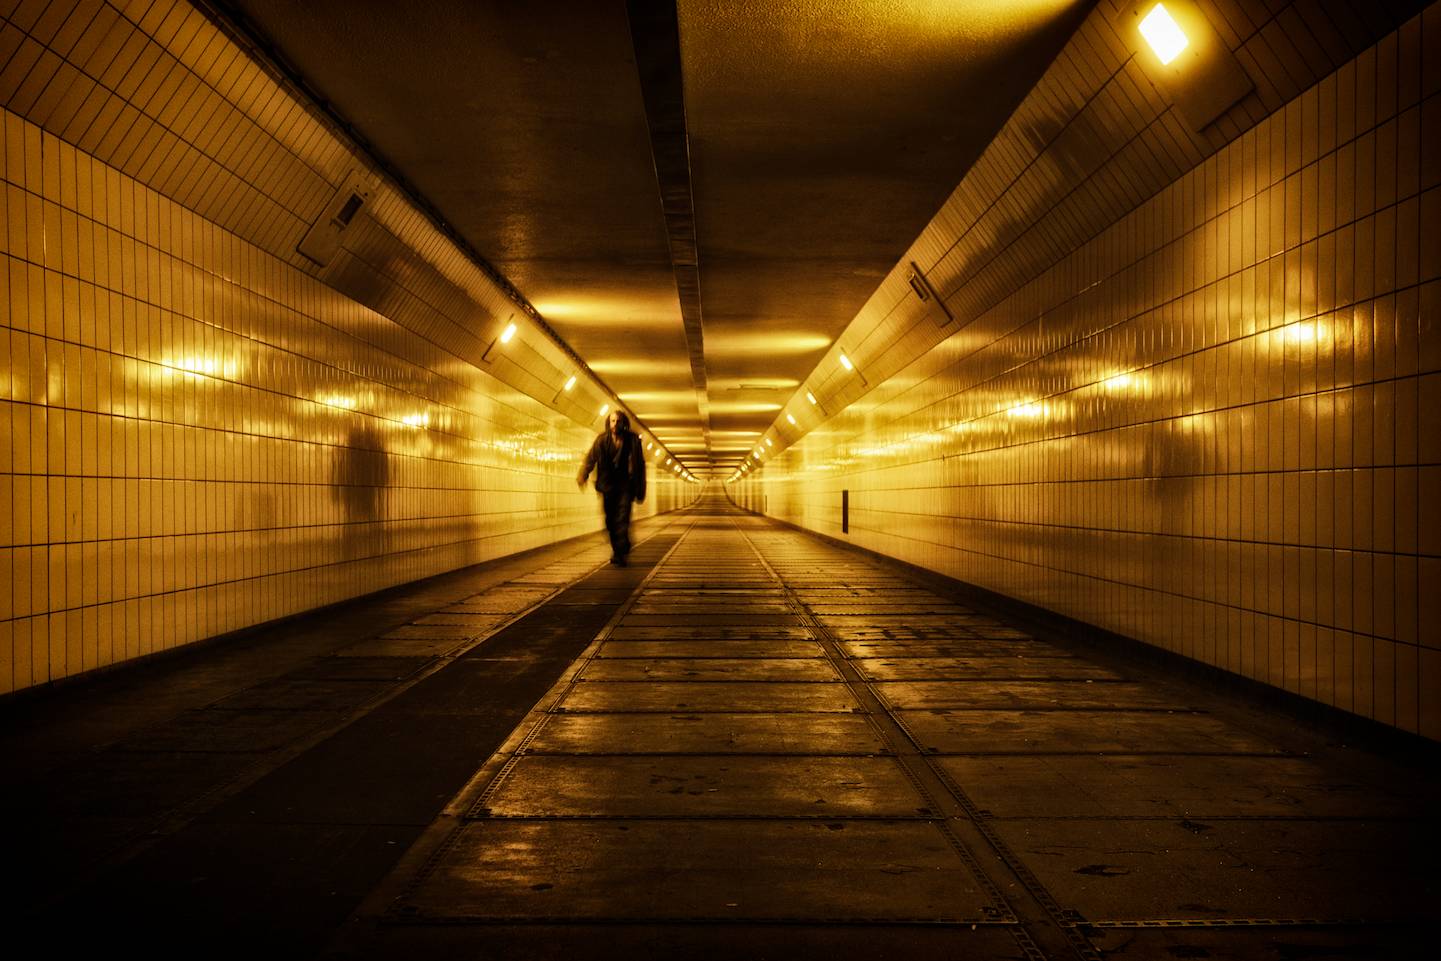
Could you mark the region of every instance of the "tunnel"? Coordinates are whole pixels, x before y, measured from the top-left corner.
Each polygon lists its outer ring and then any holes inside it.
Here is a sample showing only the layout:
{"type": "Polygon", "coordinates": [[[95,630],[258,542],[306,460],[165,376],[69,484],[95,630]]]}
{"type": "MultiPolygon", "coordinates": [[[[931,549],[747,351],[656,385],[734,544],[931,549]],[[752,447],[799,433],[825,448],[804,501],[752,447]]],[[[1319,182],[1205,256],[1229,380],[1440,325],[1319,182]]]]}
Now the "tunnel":
{"type": "Polygon", "coordinates": [[[594,959],[1352,959],[1416,959],[1441,923],[1435,858],[1441,764],[1441,7],[1417,0],[414,0],[0,0],[0,748],[13,956],[594,959]]]}

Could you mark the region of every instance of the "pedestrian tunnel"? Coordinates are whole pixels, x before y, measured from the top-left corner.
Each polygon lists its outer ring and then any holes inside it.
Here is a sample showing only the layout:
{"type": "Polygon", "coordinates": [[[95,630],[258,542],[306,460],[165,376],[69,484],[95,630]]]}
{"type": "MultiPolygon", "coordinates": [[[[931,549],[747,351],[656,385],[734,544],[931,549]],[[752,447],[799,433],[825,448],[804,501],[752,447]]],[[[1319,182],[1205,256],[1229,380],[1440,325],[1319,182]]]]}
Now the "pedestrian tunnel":
{"type": "Polygon", "coordinates": [[[0,741],[23,933],[81,942],[309,955],[998,957],[1413,957],[1438,904],[1426,867],[1441,709],[1441,291],[1438,6],[1421,0],[1068,0],[760,5],[697,1],[361,4],[332,0],[0,0],[0,741]],[[632,423],[647,496],[608,506],[617,552],[630,508],[631,564],[608,565],[600,497],[574,483],[583,457],[618,413],[632,423]]]}

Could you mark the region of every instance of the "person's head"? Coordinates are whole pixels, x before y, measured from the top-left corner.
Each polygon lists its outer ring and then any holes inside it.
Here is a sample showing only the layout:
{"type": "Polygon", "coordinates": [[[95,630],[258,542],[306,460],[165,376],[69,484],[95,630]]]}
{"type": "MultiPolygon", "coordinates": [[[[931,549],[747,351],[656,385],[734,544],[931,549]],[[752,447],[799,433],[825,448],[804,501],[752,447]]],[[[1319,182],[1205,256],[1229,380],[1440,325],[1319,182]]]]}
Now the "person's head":
{"type": "Polygon", "coordinates": [[[607,428],[610,433],[615,434],[630,431],[630,424],[628,416],[625,412],[618,410],[610,412],[607,418],[607,428]]]}

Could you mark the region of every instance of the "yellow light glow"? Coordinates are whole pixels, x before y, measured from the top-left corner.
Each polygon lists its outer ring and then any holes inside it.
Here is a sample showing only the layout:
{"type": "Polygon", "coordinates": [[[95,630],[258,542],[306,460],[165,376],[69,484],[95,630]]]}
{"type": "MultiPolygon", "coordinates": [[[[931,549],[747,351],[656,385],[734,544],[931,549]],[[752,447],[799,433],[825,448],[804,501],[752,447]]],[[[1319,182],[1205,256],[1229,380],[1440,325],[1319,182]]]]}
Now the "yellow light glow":
{"type": "Polygon", "coordinates": [[[402,423],[408,426],[421,428],[428,427],[431,419],[427,413],[417,413],[402,417],[402,423]]]}
{"type": "Polygon", "coordinates": [[[773,441],[768,437],[764,439],[765,441],[765,446],[769,447],[773,446],[773,441]]]}
{"type": "Polygon", "coordinates": [[[1139,30],[1164,66],[1170,63],[1189,45],[1189,40],[1171,15],[1161,3],[1157,3],[1146,17],[1140,21],[1139,30]]]}
{"type": "Polygon", "coordinates": [[[787,421],[793,426],[797,424],[797,422],[792,414],[787,413],[786,416],[787,421]]]}
{"type": "Polygon", "coordinates": [[[712,413],[762,413],[781,410],[782,404],[772,402],[754,402],[719,400],[714,400],[709,403],[709,408],[712,413]]]}
{"type": "Polygon", "coordinates": [[[754,331],[743,329],[732,331],[720,329],[712,336],[708,331],[705,340],[705,352],[708,359],[713,356],[726,359],[752,357],[772,358],[782,356],[802,355],[823,350],[833,344],[833,336],[820,331],[800,331],[792,328],[783,334],[771,332],[758,336],[754,331]]]}
{"type": "Polygon", "coordinates": [[[854,367],[852,362],[845,353],[840,353],[839,358],[840,362],[847,371],[853,371],[854,367]]]}
{"type": "Polygon", "coordinates": [[[510,323],[505,329],[501,335],[500,338],[501,343],[508,343],[514,336],[517,330],[516,324],[510,323]]]}
{"type": "Polygon", "coordinates": [[[811,392],[807,392],[806,396],[809,402],[813,405],[817,405],[818,403],[817,399],[811,392]]]}
{"type": "Polygon", "coordinates": [[[1325,324],[1319,321],[1303,321],[1286,325],[1280,329],[1285,340],[1289,342],[1298,344],[1313,343],[1323,340],[1328,334],[1328,330],[1325,324]]]}
{"type": "Polygon", "coordinates": [[[608,403],[602,405],[599,412],[601,416],[607,415],[610,409],[610,405],[608,403]]]}
{"type": "Polygon", "coordinates": [[[1128,372],[1122,372],[1106,379],[1101,382],[1103,388],[1109,392],[1116,393],[1138,388],[1142,385],[1141,376],[1128,372]]]}
{"type": "Polygon", "coordinates": [[[192,379],[199,379],[203,377],[215,377],[234,378],[238,372],[238,364],[232,360],[221,361],[213,357],[203,356],[189,356],[177,359],[169,358],[160,361],[165,366],[167,375],[175,370],[192,379]]]}
{"type": "Polygon", "coordinates": [[[569,392],[574,386],[577,381],[577,377],[573,374],[566,382],[563,388],[563,391],[569,392]]]}
{"type": "Polygon", "coordinates": [[[1045,409],[1042,404],[1031,402],[1014,405],[1008,409],[1007,414],[1012,417],[1037,418],[1041,416],[1045,413],[1045,409]]]}

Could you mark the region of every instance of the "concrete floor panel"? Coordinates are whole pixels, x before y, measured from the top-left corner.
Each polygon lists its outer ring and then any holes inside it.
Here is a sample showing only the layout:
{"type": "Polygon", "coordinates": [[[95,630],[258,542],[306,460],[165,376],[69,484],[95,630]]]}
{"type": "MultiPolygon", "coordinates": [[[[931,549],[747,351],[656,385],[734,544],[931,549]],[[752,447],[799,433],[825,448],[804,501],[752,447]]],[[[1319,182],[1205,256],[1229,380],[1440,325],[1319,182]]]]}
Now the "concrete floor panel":
{"type": "Polygon", "coordinates": [[[934,709],[1052,709],[1067,710],[1092,708],[1133,709],[1137,708],[1174,709],[1187,707],[1175,702],[1169,693],[1138,682],[1075,680],[1037,680],[979,679],[971,681],[930,681],[878,682],[874,688],[893,708],[905,710],[934,709]]]}
{"type": "Polygon", "coordinates": [[[956,710],[936,709],[897,712],[897,716],[925,749],[942,754],[1025,754],[1071,753],[1091,757],[1109,753],[1276,753],[1282,750],[1276,743],[1221,718],[1198,712],[1086,710],[956,710]]]}
{"type": "Polygon", "coordinates": [[[853,757],[625,756],[566,757],[526,755],[508,769],[479,805],[487,817],[759,817],[892,818],[931,817],[935,814],[894,759],[853,757]]]}
{"type": "Polygon", "coordinates": [[[114,746],[114,751],[131,752],[261,753],[273,750],[321,729],[339,718],[339,712],[316,710],[227,710],[213,708],[188,712],[163,724],[128,737],[114,746]]]}
{"type": "Polygon", "coordinates": [[[773,921],[987,921],[992,906],[983,889],[942,832],[929,822],[712,820],[611,821],[587,820],[483,820],[466,822],[392,910],[398,916],[435,922],[567,919],[773,921]]]}
{"type": "Polygon", "coordinates": [[[469,635],[454,637],[399,637],[387,635],[364,640],[352,645],[337,653],[347,657],[411,657],[438,658],[449,654],[467,645],[471,639],[469,635]]]}
{"type": "Polygon", "coordinates": [[[770,640],[765,641],[712,639],[702,640],[631,641],[610,639],[603,643],[594,656],[598,659],[704,658],[801,658],[810,659],[824,657],[824,649],[814,641],[770,640]]]}
{"type": "Polygon", "coordinates": [[[860,704],[844,685],[839,683],[753,682],[679,682],[656,681],[643,684],[596,682],[577,685],[558,709],[567,712],[594,712],[609,713],[627,711],[672,713],[683,712],[819,712],[824,713],[861,711],[860,704]]]}
{"type": "Polygon", "coordinates": [[[624,621],[609,633],[608,638],[612,640],[652,640],[656,641],[675,640],[753,640],[758,641],[781,640],[810,640],[814,632],[803,626],[735,627],[723,624],[699,626],[687,624],[663,627],[639,626],[624,621]]]}
{"type": "Polygon", "coordinates": [[[277,711],[290,710],[343,712],[353,710],[391,688],[391,682],[382,681],[312,679],[282,677],[256,685],[216,702],[212,709],[256,711],[277,711]]]}
{"type": "MultiPolygon", "coordinates": [[[[1307,818],[1407,817],[1414,815],[1418,798],[1408,785],[1365,784],[1309,759],[1282,755],[1232,756],[1170,754],[1133,756],[947,757],[938,762],[976,802],[997,817],[1170,817],[1200,819],[1248,817],[1307,818]]],[[[1422,798],[1423,803],[1434,804],[1438,798],[1422,798]]]]}
{"type": "Polygon", "coordinates": [[[1013,657],[1034,658],[1052,657],[1069,658],[1074,655],[1051,644],[1027,639],[1007,640],[972,638],[962,638],[942,641],[902,640],[879,640],[839,641],[837,647],[850,659],[870,658],[887,659],[920,658],[1009,658],[1013,657]]]}
{"type": "Polygon", "coordinates": [[[318,658],[309,665],[286,675],[293,679],[349,680],[358,681],[402,681],[414,675],[434,661],[434,657],[426,655],[399,656],[358,654],[352,656],[344,653],[350,648],[345,648],[340,652],[342,656],[318,658]]]}
{"type": "Polygon", "coordinates": [[[473,925],[386,924],[378,928],[372,941],[346,953],[358,961],[374,958],[466,959],[493,958],[514,961],[637,961],[641,959],[684,959],[688,961],[832,961],[843,958],[875,961],[956,961],[960,959],[1004,959],[1021,961],[1024,957],[1009,926],[963,923],[941,924],[855,924],[835,925],[720,922],[606,923],[517,924],[487,923],[479,930],[473,925]]]}
{"type": "Polygon", "coordinates": [[[675,657],[644,659],[595,659],[586,665],[580,676],[580,681],[664,681],[669,680],[724,681],[802,681],[821,682],[841,680],[834,667],[824,659],[780,658],[727,658],[708,656],[699,658],[675,657]]]}
{"type": "Polygon", "coordinates": [[[741,603],[731,609],[704,614],[630,613],[625,620],[629,627],[675,627],[688,628],[721,627],[731,628],[800,626],[802,622],[794,613],[752,613],[741,603]]]}
{"type": "Polygon", "coordinates": [[[822,756],[832,754],[879,755],[889,750],[864,716],[845,714],[696,713],[692,714],[623,714],[551,715],[526,747],[532,753],[598,754],[793,754],[822,756]]]}
{"type": "Polygon", "coordinates": [[[1076,658],[1053,657],[1030,659],[1022,657],[947,656],[943,657],[880,658],[858,658],[851,661],[866,679],[877,681],[952,680],[1065,680],[1086,679],[1114,681],[1122,679],[1122,675],[1095,663],[1076,658]]]}
{"type": "Polygon", "coordinates": [[[1077,911],[1088,921],[1176,921],[1230,923],[1247,920],[1394,922],[1436,920],[1434,887],[1414,883],[1424,872],[1434,833],[1415,820],[1212,820],[1168,818],[1156,820],[1021,820],[996,822],[995,830],[1063,906],[1077,911]]]}

